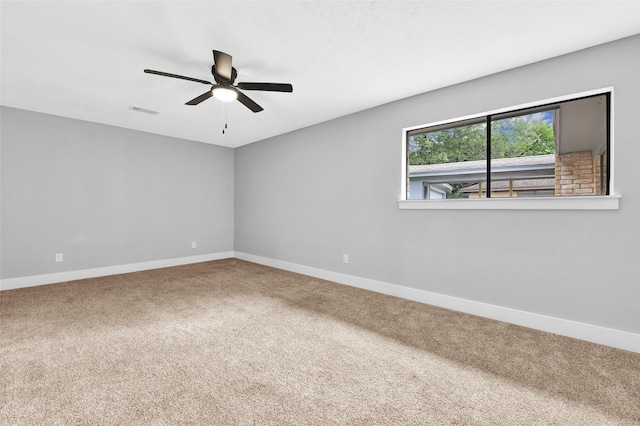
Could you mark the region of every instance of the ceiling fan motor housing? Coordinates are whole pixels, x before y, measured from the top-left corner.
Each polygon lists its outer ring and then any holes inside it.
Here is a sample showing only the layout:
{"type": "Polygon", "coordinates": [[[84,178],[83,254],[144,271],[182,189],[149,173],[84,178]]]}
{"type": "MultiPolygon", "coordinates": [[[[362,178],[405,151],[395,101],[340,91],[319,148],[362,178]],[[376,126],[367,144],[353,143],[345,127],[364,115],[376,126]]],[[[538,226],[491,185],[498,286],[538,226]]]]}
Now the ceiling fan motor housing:
{"type": "Polygon", "coordinates": [[[232,66],[231,78],[232,79],[228,80],[217,73],[215,69],[215,63],[211,68],[212,75],[213,75],[216,82],[224,84],[225,83],[229,84],[233,84],[237,76],[237,71],[234,66],[233,68],[232,66]]]}

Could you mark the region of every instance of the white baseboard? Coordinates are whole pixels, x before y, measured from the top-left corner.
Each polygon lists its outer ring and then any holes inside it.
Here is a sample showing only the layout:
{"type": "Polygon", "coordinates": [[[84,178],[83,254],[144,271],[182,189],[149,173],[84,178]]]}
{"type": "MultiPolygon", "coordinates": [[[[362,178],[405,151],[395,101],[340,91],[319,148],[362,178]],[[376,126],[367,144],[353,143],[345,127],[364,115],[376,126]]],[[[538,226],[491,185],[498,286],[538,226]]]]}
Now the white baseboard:
{"type": "Polygon", "coordinates": [[[234,257],[240,259],[322,279],[406,299],[462,312],[556,334],[639,353],[640,353],[640,334],[632,333],[564,319],[489,304],[397,285],[292,263],[235,251],[234,257]]]}
{"type": "Polygon", "coordinates": [[[233,251],[223,252],[185,257],[152,261],[130,264],[71,271],[22,277],[4,279],[0,281],[0,291],[69,281],[142,271],[209,261],[235,257],[233,251]]]}

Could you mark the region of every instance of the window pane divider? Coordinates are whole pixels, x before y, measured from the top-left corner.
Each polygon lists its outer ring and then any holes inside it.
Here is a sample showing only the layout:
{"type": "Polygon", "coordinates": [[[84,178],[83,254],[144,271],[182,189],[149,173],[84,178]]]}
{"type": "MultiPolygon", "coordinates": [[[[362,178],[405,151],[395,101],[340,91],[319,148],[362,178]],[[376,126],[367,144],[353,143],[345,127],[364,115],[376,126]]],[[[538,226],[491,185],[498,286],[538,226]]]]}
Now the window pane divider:
{"type": "Polygon", "coordinates": [[[486,198],[491,198],[491,183],[492,179],[491,172],[491,147],[492,135],[491,131],[492,123],[492,116],[487,114],[486,119],[486,181],[486,198]]]}

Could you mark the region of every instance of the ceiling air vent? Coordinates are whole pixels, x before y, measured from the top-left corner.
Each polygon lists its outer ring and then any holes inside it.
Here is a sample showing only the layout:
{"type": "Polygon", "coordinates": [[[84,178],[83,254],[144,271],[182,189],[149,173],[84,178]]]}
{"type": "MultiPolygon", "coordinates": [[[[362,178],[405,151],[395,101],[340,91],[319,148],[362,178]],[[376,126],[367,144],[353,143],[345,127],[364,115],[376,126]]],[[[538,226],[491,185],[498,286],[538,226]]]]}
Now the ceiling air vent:
{"type": "Polygon", "coordinates": [[[135,106],[130,106],[129,109],[135,111],[139,112],[153,115],[157,115],[159,112],[135,106]]]}

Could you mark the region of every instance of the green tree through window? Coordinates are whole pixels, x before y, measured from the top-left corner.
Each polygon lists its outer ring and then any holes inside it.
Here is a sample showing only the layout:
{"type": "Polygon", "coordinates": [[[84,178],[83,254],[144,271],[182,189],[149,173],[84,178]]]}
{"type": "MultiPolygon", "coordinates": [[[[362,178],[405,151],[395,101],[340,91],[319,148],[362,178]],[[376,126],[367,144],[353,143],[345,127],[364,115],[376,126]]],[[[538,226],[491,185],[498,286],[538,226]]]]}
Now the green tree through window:
{"type": "MultiPolygon", "coordinates": [[[[411,136],[409,143],[409,165],[443,164],[447,163],[480,160],[486,160],[486,123],[478,123],[411,136]]],[[[492,122],[491,142],[492,158],[509,158],[550,154],[554,154],[555,148],[553,125],[550,119],[542,119],[547,115],[535,114],[508,118],[492,122]]]]}

